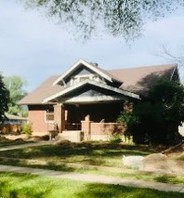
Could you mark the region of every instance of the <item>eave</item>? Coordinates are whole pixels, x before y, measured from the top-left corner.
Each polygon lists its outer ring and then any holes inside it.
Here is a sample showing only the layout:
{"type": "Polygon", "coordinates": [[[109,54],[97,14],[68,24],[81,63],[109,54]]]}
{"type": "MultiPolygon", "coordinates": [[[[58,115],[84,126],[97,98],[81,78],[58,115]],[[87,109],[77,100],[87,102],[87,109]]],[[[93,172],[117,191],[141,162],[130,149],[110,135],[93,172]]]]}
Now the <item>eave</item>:
{"type": "Polygon", "coordinates": [[[115,93],[123,95],[127,97],[133,98],[134,99],[141,100],[140,96],[136,94],[126,91],[122,89],[117,88],[109,86],[110,85],[102,84],[101,82],[101,84],[91,80],[85,80],[87,81],[83,81],[67,88],[59,92],[58,93],[44,99],[43,102],[43,103],[47,103],[52,101],[56,102],[58,97],[63,97],[75,90],[86,85],[91,85],[104,89],[115,92],[115,93]]]}

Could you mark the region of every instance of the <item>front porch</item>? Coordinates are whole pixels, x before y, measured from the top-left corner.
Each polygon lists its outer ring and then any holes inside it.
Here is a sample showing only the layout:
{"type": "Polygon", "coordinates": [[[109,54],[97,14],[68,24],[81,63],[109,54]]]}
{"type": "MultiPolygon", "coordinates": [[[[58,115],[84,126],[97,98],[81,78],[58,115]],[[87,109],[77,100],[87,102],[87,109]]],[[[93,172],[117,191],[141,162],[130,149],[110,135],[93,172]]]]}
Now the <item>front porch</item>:
{"type": "MultiPolygon", "coordinates": [[[[85,104],[87,103],[77,104],[63,104],[61,105],[57,104],[54,109],[58,111],[55,111],[55,118],[57,118],[60,123],[60,126],[58,126],[59,132],[58,134],[61,139],[65,140],[69,140],[73,142],[86,141],[90,140],[95,141],[101,140],[108,141],[114,133],[118,133],[123,135],[125,131],[125,127],[123,125],[116,122],[117,118],[121,111],[125,110],[125,104],[128,104],[121,101],[114,101],[116,102],[108,101],[110,102],[97,103],[85,104]],[[62,114],[59,119],[58,113],[62,114]]],[[[58,124],[57,120],[55,119],[56,123],[58,124]]]]}
{"type": "Polygon", "coordinates": [[[111,137],[114,133],[118,133],[123,136],[124,136],[125,128],[123,125],[116,123],[96,123],[91,121],[83,120],[85,121],[81,121],[81,130],[65,130],[58,134],[59,138],[63,140],[68,140],[72,142],[89,141],[109,141],[111,137]]]}

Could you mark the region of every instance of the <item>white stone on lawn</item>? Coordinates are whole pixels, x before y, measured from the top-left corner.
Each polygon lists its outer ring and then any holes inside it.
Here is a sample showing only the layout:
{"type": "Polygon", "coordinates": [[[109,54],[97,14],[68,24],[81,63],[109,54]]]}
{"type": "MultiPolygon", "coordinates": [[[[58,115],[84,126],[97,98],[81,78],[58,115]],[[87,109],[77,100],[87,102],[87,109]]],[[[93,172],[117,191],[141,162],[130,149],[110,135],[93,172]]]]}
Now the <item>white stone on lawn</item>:
{"type": "Polygon", "coordinates": [[[143,161],[144,157],[142,156],[127,156],[123,155],[122,162],[123,160],[123,165],[128,167],[131,168],[138,169],[142,169],[143,165],[143,161]]]}

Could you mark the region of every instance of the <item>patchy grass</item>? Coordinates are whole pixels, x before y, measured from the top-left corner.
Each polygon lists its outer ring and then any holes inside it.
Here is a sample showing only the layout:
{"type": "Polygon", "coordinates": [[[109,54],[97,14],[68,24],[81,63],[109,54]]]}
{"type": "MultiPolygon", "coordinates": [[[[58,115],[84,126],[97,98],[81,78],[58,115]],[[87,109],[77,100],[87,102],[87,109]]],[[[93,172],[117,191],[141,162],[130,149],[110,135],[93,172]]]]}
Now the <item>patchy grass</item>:
{"type": "Polygon", "coordinates": [[[122,167],[122,155],[147,155],[156,151],[146,146],[139,146],[118,144],[100,143],[70,143],[68,144],[61,145],[59,146],[55,145],[51,145],[35,147],[20,149],[12,151],[8,151],[0,152],[0,157],[6,157],[18,159],[21,158],[26,159],[30,159],[40,161],[45,161],[49,164],[57,165],[60,164],[72,163],[76,163],[80,164],[84,166],[91,165],[99,166],[116,167],[122,167]]]}
{"type": "Polygon", "coordinates": [[[183,194],[175,192],[163,192],[155,190],[140,188],[127,187],[116,185],[96,184],[80,182],[73,181],[64,179],[54,178],[36,176],[25,174],[0,173],[0,197],[7,198],[9,197],[14,198],[28,198],[32,197],[37,198],[58,198],[62,197],[69,198],[73,197],[78,198],[99,198],[103,197],[110,198],[118,198],[123,197],[132,198],[130,197],[139,198],[158,198],[162,197],[173,198],[183,198],[183,194]]]}
{"type": "Polygon", "coordinates": [[[0,148],[10,146],[19,145],[34,142],[32,141],[26,141],[22,139],[11,140],[4,138],[0,138],[0,148]]]}
{"type": "Polygon", "coordinates": [[[55,145],[51,145],[35,147],[20,149],[12,151],[8,151],[0,152],[0,163],[5,164],[21,166],[25,166],[48,169],[64,171],[73,172],[88,173],[106,175],[119,177],[123,178],[138,179],[154,181],[158,181],[166,183],[171,183],[175,184],[177,183],[184,184],[184,177],[180,176],[174,176],[159,174],[152,174],[147,172],[143,172],[135,170],[126,169],[122,163],[122,155],[147,155],[151,153],[156,152],[156,150],[150,147],[146,146],[125,145],[121,144],[97,143],[66,143],[68,144],[55,145]]]}

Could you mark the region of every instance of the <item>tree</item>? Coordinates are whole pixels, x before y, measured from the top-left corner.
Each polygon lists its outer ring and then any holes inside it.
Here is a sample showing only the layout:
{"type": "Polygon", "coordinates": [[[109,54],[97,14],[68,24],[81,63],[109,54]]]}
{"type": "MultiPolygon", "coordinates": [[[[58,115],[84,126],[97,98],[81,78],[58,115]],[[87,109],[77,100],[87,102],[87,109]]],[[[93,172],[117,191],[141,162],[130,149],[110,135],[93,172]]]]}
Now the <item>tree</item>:
{"type": "Polygon", "coordinates": [[[180,75],[180,79],[183,83],[184,81],[184,55],[183,57],[184,48],[181,44],[180,48],[179,46],[176,53],[175,51],[175,53],[171,51],[167,45],[163,44],[162,46],[161,44],[161,47],[159,51],[156,55],[157,56],[161,57],[167,60],[168,61],[172,62],[177,63],[180,75]]]}
{"type": "Polygon", "coordinates": [[[9,92],[5,86],[3,80],[2,80],[3,78],[0,74],[0,122],[2,122],[4,118],[4,114],[8,109],[8,104],[10,99],[9,96],[9,92]]]}
{"type": "Polygon", "coordinates": [[[125,117],[128,115],[127,123],[128,131],[133,135],[133,139],[135,143],[139,143],[170,144],[175,144],[181,141],[181,137],[178,131],[178,127],[184,119],[184,86],[177,82],[173,82],[165,79],[159,79],[149,90],[147,99],[134,105],[134,108],[130,115],[129,111],[127,115],[125,111],[120,117],[124,116],[125,117]]]}
{"type": "Polygon", "coordinates": [[[21,106],[17,105],[17,102],[23,98],[26,94],[26,93],[23,89],[24,84],[25,86],[25,81],[18,76],[10,76],[8,77],[4,77],[4,79],[3,80],[6,87],[9,91],[10,95],[10,100],[8,104],[8,113],[16,115],[23,116],[24,112],[24,110],[21,106]]]}
{"type": "Polygon", "coordinates": [[[35,8],[44,8],[49,17],[54,17],[60,20],[61,23],[65,23],[69,24],[69,27],[76,27],[75,35],[80,29],[84,37],[90,36],[94,31],[98,29],[98,33],[101,27],[105,27],[105,30],[114,36],[121,36],[125,38],[133,38],[140,35],[142,29],[147,20],[155,20],[159,18],[159,17],[163,17],[167,14],[172,12],[180,7],[184,8],[184,0],[28,0],[24,0],[30,7],[35,8]]]}

